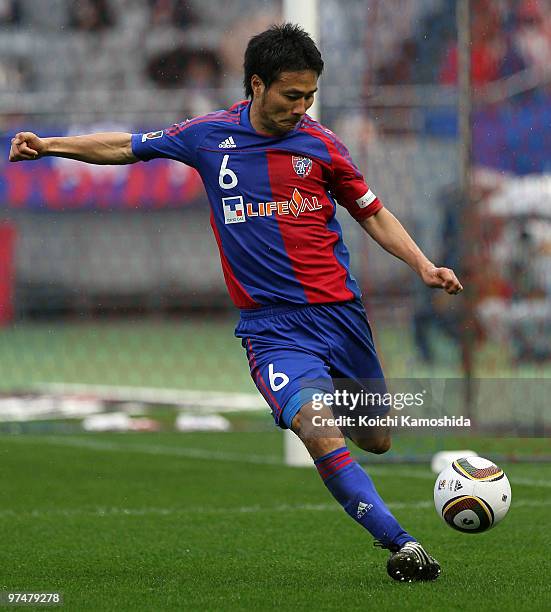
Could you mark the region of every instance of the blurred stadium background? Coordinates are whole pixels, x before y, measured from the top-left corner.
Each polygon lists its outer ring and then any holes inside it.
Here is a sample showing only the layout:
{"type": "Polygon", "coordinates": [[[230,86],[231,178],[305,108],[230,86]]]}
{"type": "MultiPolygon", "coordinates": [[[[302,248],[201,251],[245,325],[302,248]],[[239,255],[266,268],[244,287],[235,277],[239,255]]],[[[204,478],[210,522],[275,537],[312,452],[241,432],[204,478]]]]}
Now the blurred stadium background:
{"type": "MultiPolygon", "coordinates": [[[[242,97],[242,56],[248,37],[283,17],[280,0],[242,0],[223,4],[217,0],[0,0],[0,126],[3,152],[0,167],[0,428],[5,432],[73,430],[84,416],[114,409],[113,428],[130,426],[119,412],[149,417],[129,424],[137,428],[172,427],[173,417],[156,420],[164,406],[191,412],[252,411],[240,427],[270,427],[270,419],[250,378],[240,343],[232,337],[236,316],[226,294],[214,239],[210,234],[208,204],[196,173],[183,165],[164,160],[124,167],[94,167],[63,159],[46,159],[30,164],[7,164],[10,137],[18,130],[33,130],[44,136],[109,130],[138,131],[161,129],[185,118],[227,106],[242,97]]],[[[320,91],[320,119],[342,137],[375,192],[404,223],[431,259],[456,270],[468,290],[460,299],[426,290],[409,269],[369,241],[351,219],[339,214],[388,378],[454,379],[466,382],[461,394],[471,414],[491,432],[514,435],[545,434],[551,423],[544,401],[551,367],[551,77],[551,3],[547,0],[482,0],[471,3],[472,91],[466,96],[457,85],[459,60],[456,0],[333,0],[319,2],[319,41],[326,64],[320,91]],[[475,380],[502,379],[494,385],[497,401],[480,404],[475,380]],[[519,379],[527,379],[531,402],[520,392],[504,413],[503,403],[519,379]],[[458,109],[462,100],[472,104],[468,134],[459,128],[458,109]],[[462,168],[462,144],[470,132],[473,144],[466,175],[462,168]]]]}
{"type": "MultiPolygon", "coordinates": [[[[233,333],[237,315],[227,298],[202,186],[193,170],[165,160],[124,167],[95,167],[59,159],[8,165],[9,138],[18,130],[34,130],[45,136],[108,130],[153,131],[241,99],[241,55],[250,36],[283,17],[282,1],[265,0],[0,0],[0,367],[0,590],[62,591],[70,610],[339,610],[396,610],[396,587],[384,572],[385,557],[331,499],[314,470],[283,467],[283,440],[249,377],[245,356],[233,333]]],[[[369,457],[369,473],[391,510],[443,562],[443,577],[432,585],[405,585],[399,601],[409,609],[465,609],[475,601],[489,610],[548,610],[551,591],[544,569],[549,559],[550,456],[551,290],[551,2],[547,0],[475,0],[468,15],[459,12],[467,0],[320,0],[319,41],[326,65],[320,89],[320,119],[343,138],[374,190],[399,217],[431,258],[458,271],[467,291],[454,299],[426,290],[407,267],[386,254],[338,211],[387,375],[394,383],[429,389],[434,400],[427,414],[468,413],[475,419],[472,429],[399,434],[389,454],[369,457]],[[514,501],[505,523],[488,534],[465,536],[447,528],[432,510],[433,476],[426,461],[439,449],[470,449],[499,462],[511,480],[514,501]],[[470,17],[473,88],[465,87],[463,32],[470,17]],[[391,463],[405,460],[420,464],[401,467],[391,463]],[[465,579],[465,564],[476,580],[465,579]]]]}

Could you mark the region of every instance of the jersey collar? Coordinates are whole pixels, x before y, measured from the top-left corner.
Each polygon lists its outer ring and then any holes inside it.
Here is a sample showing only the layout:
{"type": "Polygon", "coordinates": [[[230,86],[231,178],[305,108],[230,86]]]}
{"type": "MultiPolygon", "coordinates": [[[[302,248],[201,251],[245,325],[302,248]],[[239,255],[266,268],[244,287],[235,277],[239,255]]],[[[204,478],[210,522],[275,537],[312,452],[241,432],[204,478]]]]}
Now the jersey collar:
{"type": "Polygon", "coordinates": [[[241,122],[240,124],[256,133],[250,121],[250,108],[251,104],[248,100],[246,104],[241,111],[240,116],[241,122]]]}

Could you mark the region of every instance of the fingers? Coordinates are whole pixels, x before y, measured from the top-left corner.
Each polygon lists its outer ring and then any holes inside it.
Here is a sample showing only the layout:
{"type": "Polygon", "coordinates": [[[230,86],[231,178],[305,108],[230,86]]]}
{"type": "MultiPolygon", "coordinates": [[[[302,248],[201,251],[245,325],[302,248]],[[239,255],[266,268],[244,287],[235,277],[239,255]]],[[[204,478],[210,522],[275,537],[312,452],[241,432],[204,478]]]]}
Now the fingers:
{"type": "Polygon", "coordinates": [[[12,153],[14,154],[10,154],[9,160],[10,162],[27,161],[33,160],[37,159],[37,155],[31,155],[16,153],[12,153]]]}
{"type": "Polygon", "coordinates": [[[38,152],[29,145],[29,143],[33,138],[36,142],[36,136],[31,133],[18,133],[12,140],[12,144],[14,144],[22,154],[29,155],[38,155],[38,152]]]}
{"type": "Polygon", "coordinates": [[[37,151],[29,147],[26,143],[21,143],[23,144],[19,145],[19,150],[20,154],[36,157],[39,153],[37,151]]]}
{"type": "Polygon", "coordinates": [[[463,287],[452,270],[445,268],[441,268],[438,270],[438,274],[441,280],[441,287],[449,294],[454,295],[459,293],[463,291],[463,287]]]}
{"type": "Polygon", "coordinates": [[[27,148],[27,150],[22,150],[16,145],[12,145],[9,156],[9,161],[14,162],[28,160],[33,160],[39,157],[37,153],[27,148]]]}
{"type": "Polygon", "coordinates": [[[36,159],[39,155],[38,151],[30,146],[28,142],[30,136],[35,136],[30,133],[18,133],[11,141],[11,145],[9,157],[9,161],[12,162],[36,159]]]}
{"type": "Polygon", "coordinates": [[[457,281],[458,282],[446,284],[444,288],[447,293],[451,295],[455,295],[458,294],[463,291],[463,288],[461,284],[457,281]]]}
{"type": "Polygon", "coordinates": [[[14,143],[15,150],[21,155],[33,157],[36,157],[38,154],[38,152],[27,145],[26,141],[22,143],[17,143],[19,144],[14,143]]]}

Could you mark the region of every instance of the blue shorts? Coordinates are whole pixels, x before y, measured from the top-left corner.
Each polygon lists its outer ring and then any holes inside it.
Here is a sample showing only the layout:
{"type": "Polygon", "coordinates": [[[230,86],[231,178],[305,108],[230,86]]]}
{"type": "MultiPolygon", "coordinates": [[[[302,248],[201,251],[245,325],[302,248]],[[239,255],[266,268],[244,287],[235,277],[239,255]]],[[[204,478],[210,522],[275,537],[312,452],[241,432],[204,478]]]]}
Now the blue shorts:
{"type": "MultiPolygon", "coordinates": [[[[241,311],[241,317],[235,331],[247,353],[252,378],[271,409],[276,424],[285,429],[290,427],[294,417],[303,405],[313,400],[314,394],[332,393],[343,385],[350,389],[372,391],[374,383],[378,393],[386,393],[383,373],[374,345],[371,331],[363,305],[359,300],[347,302],[299,306],[277,306],[241,311]]],[[[389,406],[375,405],[370,408],[370,417],[388,413],[389,406]]]]}

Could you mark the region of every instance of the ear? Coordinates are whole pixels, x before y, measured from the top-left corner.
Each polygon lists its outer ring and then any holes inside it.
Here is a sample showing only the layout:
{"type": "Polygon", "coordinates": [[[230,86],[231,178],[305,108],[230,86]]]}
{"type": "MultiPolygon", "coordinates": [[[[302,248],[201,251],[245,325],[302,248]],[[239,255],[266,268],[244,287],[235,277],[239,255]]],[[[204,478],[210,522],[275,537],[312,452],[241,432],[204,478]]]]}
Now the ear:
{"type": "Polygon", "coordinates": [[[253,97],[261,97],[265,91],[265,87],[264,83],[261,78],[255,73],[251,78],[251,87],[253,91],[253,97]]]}

